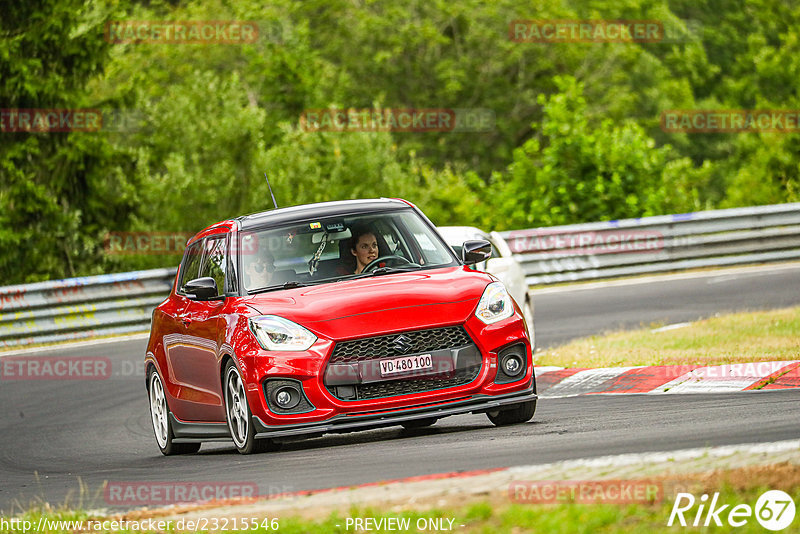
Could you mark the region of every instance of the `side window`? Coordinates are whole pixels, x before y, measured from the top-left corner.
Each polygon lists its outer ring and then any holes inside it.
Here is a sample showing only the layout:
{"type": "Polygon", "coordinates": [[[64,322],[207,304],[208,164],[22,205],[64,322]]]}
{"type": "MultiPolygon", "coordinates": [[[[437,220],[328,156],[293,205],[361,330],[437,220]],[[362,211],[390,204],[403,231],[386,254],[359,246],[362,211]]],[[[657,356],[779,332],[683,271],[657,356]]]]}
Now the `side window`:
{"type": "Polygon", "coordinates": [[[182,288],[190,281],[198,277],[200,263],[201,263],[203,249],[202,248],[202,241],[198,241],[189,247],[185,253],[181,268],[181,278],[178,287],[178,292],[182,294],[182,288]]]}
{"type": "Polygon", "coordinates": [[[380,252],[386,254],[403,256],[410,260],[412,256],[409,249],[403,241],[398,229],[392,224],[385,223],[380,221],[375,224],[375,228],[379,231],[384,242],[388,248],[388,250],[380,252]]]}
{"type": "MultiPolygon", "coordinates": [[[[237,271],[235,263],[237,259],[236,255],[233,251],[238,250],[233,246],[232,235],[234,234],[228,234],[227,242],[232,253],[228,255],[226,271],[228,274],[228,286],[227,290],[234,293],[238,292],[238,284],[237,271]]],[[[220,290],[224,292],[224,289],[220,290]]]]}
{"type": "Polygon", "coordinates": [[[205,241],[205,252],[203,255],[203,261],[200,270],[200,277],[213,277],[216,282],[219,294],[224,294],[225,288],[226,256],[225,251],[226,245],[226,241],[223,236],[218,238],[210,238],[205,241]]]}

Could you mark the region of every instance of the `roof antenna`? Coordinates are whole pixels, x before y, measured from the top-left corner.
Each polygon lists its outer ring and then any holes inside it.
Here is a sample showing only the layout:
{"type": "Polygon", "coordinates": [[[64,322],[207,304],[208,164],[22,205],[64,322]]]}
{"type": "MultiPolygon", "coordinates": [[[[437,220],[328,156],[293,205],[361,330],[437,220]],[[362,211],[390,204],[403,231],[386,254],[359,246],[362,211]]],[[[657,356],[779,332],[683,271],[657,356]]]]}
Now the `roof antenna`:
{"type": "Polygon", "coordinates": [[[272,198],[273,203],[276,209],[278,208],[275,198],[275,197],[271,188],[271,184],[270,183],[266,171],[264,174],[269,188],[270,194],[272,198]]]}

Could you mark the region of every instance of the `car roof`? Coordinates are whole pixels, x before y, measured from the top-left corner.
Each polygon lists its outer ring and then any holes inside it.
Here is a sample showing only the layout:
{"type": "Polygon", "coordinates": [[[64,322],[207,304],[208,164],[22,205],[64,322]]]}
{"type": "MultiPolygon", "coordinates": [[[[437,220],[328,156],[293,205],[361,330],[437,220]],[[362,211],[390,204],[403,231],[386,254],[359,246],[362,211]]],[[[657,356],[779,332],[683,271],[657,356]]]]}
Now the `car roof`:
{"type": "Polygon", "coordinates": [[[239,217],[235,219],[243,230],[259,227],[270,224],[276,225],[289,222],[317,217],[321,218],[329,216],[358,214],[373,211],[382,211],[414,207],[411,203],[401,199],[379,198],[381,199],[366,199],[334,201],[280,208],[239,217]]]}

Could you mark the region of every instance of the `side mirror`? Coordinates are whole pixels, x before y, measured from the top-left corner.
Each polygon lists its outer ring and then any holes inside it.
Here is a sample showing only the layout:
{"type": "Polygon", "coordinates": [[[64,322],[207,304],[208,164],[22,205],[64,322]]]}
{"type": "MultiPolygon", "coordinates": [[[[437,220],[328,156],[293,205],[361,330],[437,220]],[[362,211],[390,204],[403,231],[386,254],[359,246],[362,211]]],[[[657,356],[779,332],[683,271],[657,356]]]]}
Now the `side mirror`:
{"type": "Polygon", "coordinates": [[[218,290],[215,279],[209,277],[201,277],[190,281],[184,286],[183,290],[190,299],[197,300],[208,300],[218,296],[218,290]]]}
{"type": "Polygon", "coordinates": [[[463,243],[461,255],[464,264],[471,265],[489,259],[492,254],[492,246],[487,240],[468,240],[463,243]]]}

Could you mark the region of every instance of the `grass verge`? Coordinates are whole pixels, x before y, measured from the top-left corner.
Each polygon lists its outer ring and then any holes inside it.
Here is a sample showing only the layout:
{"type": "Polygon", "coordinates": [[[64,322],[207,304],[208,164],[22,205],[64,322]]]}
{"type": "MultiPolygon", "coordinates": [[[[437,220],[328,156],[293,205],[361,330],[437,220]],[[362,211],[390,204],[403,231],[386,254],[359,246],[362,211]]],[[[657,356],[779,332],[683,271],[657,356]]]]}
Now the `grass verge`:
{"type": "MultiPolygon", "coordinates": [[[[775,464],[679,475],[668,475],[647,479],[659,481],[666,488],[673,488],[659,502],[640,504],[577,504],[568,497],[560,498],[557,504],[529,504],[512,502],[508,494],[491,494],[480,500],[469,502],[460,501],[455,497],[441,502],[442,506],[418,504],[416,509],[389,512],[376,508],[356,507],[318,519],[303,519],[293,516],[251,519],[259,528],[235,529],[231,519],[224,525],[219,518],[215,528],[211,517],[205,529],[178,529],[174,523],[164,532],[213,531],[299,534],[304,533],[409,532],[502,533],[542,532],[550,534],[587,533],[633,533],[672,532],[685,529],[679,525],[677,517],[673,526],[668,526],[678,491],[690,494],[695,498],[695,504],[683,513],[688,528],[697,532],[730,532],[745,533],[765,531],[755,516],[744,517],[745,524],[737,528],[728,524],[728,513],[737,505],[748,505],[753,514],[764,509],[755,509],[760,496],[771,489],[785,491],[796,503],[800,503],[800,465],[788,461],[775,464]],[[723,526],[717,526],[712,518],[708,518],[709,528],[703,528],[709,509],[708,505],[715,493],[719,493],[716,508],[728,505],[718,516],[723,526]],[[710,496],[700,510],[701,498],[704,494],[710,496]],[[356,519],[369,522],[357,527],[356,519]],[[698,528],[691,525],[699,515],[698,528]],[[397,528],[405,524],[409,528],[397,528]]],[[[18,518],[38,527],[26,530],[7,527],[0,518],[0,532],[131,532],[124,529],[92,529],[90,521],[103,521],[84,512],[34,510],[18,518]],[[82,521],[82,529],[73,524],[64,528],[53,527],[55,521],[82,521]],[[43,529],[39,522],[46,513],[47,523],[43,529]]],[[[796,516],[784,532],[797,532],[800,517],[796,516]]],[[[777,513],[779,509],[772,503],[772,509],[777,513]]],[[[682,505],[688,503],[685,496],[682,505]]]]}
{"type": "Polygon", "coordinates": [[[699,364],[707,365],[800,359],[800,345],[797,340],[800,329],[800,306],[778,310],[738,313],[715,317],[695,322],[676,328],[659,330],[664,324],[654,324],[640,330],[615,332],[576,340],[565,345],[537,352],[535,363],[539,366],[584,367],[609,367],[635,365],[676,365],[699,364]]]}

